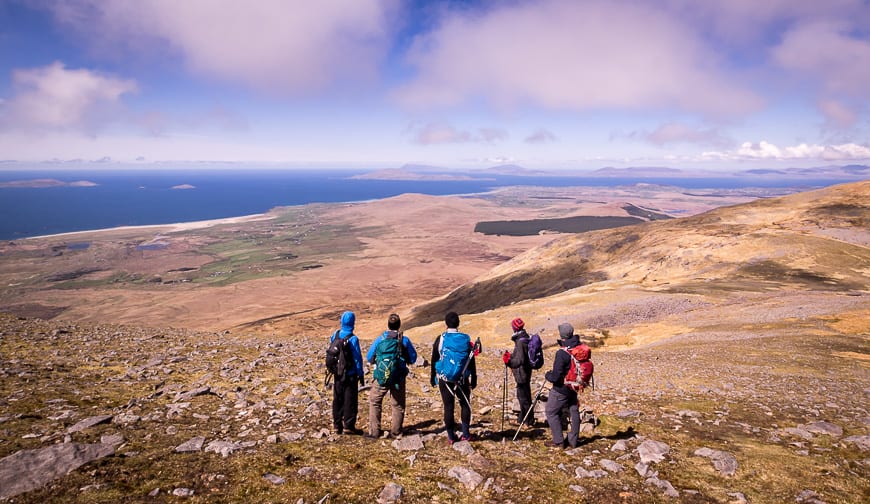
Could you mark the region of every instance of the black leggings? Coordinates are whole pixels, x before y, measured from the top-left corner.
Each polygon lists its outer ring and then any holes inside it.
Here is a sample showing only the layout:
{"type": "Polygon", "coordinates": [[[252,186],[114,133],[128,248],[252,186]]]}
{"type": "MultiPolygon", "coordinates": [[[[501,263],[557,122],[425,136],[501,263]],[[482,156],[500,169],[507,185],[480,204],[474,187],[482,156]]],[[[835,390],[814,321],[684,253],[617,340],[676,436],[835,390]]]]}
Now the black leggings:
{"type": "Polygon", "coordinates": [[[439,380],[439,388],[443,404],[444,414],[444,423],[449,439],[455,439],[455,428],[456,426],[454,417],[455,411],[455,401],[458,401],[460,405],[460,416],[462,432],[462,436],[468,436],[469,425],[471,420],[470,393],[470,386],[466,383],[454,384],[439,380]]]}
{"type": "Polygon", "coordinates": [[[517,383],[516,388],[516,395],[519,403],[520,409],[518,417],[518,422],[522,422],[524,418],[525,418],[527,424],[532,425],[534,424],[534,412],[530,413],[526,419],[525,417],[529,410],[532,406],[532,402],[531,383],[522,383],[524,384],[517,383]]]}

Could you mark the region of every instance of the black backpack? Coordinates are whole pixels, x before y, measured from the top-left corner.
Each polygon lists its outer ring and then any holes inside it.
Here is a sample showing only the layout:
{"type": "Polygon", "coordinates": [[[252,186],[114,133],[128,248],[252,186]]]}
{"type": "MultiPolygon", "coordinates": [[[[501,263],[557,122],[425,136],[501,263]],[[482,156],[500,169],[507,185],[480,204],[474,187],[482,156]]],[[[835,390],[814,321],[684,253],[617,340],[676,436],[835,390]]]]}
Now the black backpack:
{"type": "Polygon", "coordinates": [[[343,380],[349,367],[352,366],[354,361],[351,347],[347,341],[350,335],[346,338],[341,338],[339,335],[340,330],[336,330],[332,337],[326,352],[325,362],[328,372],[335,376],[336,381],[343,380]]]}

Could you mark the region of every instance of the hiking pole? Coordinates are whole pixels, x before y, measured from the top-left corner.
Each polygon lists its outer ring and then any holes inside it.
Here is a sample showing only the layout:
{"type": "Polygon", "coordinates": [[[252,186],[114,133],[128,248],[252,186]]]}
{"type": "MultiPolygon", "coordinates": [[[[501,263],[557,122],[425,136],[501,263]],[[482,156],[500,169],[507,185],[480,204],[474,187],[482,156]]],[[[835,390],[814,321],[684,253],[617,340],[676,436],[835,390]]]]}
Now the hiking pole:
{"type": "Polygon", "coordinates": [[[482,347],[479,336],[472,346],[469,353],[469,357],[466,361],[460,374],[460,379],[454,384],[452,392],[455,398],[457,390],[461,393],[462,398],[464,398],[470,410],[471,408],[470,397],[469,399],[458,385],[466,378],[464,376],[472,359],[482,350],[482,347]]]}
{"type": "Polygon", "coordinates": [[[542,394],[544,388],[547,382],[543,381],[540,388],[537,393],[532,405],[531,406],[524,416],[512,440],[515,441],[522,427],[529,416],[534,410],[542,394]]]}
{"type": "Polygon", "coordinates": [[[503,398],[502,408],[502,412],[501,425],[500,431],[504,432],[504,424],[506,413],[506,405],[507,391],[506,391],[508,376],[507,369],[509,369],[505,365],[504,372],[503,398]]]}

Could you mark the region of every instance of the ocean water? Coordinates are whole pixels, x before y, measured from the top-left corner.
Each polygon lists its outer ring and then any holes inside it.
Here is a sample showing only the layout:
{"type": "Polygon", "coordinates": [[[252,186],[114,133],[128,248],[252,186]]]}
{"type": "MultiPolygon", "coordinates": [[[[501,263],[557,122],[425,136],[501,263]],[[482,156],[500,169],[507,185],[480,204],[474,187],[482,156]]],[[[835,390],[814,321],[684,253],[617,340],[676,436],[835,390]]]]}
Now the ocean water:
{"type": "Polygon", "coordinates": [[[671,185],[688,188],[791,187],[821,187],[844,181],[817,179],[810,180],[744,179],[734,177],[673,179],[644,177],[633,178],[512,176],[474,173],[474,180],[437,181],[358,180],[349,178],[361,171],[287,171],[250,169],[244,170],[78,171],[0,171],[0,182],[37,179],[54,179],[66,182],[85,180],[99,184],[92,187],[0,188],[0,239],[9,240],[42,235],[125,226],[176,223],[263,213],[277,206],[287,206],[318,202],[346,202],[385,198],[410,192],[437,195],[481,193],[503,186],[615,186],[639,183],[671,185]],[[172,189],[182,185],[190,185],[192,189],[172,189]]]}

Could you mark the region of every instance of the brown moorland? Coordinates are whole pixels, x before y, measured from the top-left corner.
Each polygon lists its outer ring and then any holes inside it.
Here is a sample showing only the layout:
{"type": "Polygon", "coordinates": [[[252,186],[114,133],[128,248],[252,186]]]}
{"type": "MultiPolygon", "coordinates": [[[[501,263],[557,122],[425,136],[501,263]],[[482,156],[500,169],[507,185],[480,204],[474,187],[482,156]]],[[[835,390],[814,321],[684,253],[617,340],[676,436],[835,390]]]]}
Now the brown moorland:
{"type": "MultiPolygon", "coordinates": [[[[870,318],[869,181],[776,198],[755,199],[759,195],[687,195],[670,188],[637,187],[604,195],[597,189],[544,189],[467,198],[402,197],[353,205],[317,205],[272,211],[266,219],[190,229],[166,227],[50,237],[4,245],[0,257],[3,310],[15,315],[0,315],[0,459],[0,480],[9,487],[37,479],[37,471],[10,465],[10,455],[68,444],[114,453],[16,495],[15,502],[142,502],[186,500],[192,502],[392,502],[398,493],[402,502],[567,502],[863,502],[870,493],[870,413],[866,407],[870,384],[870,318]],[[449,307],[462,312],[462,328],[485,342],[479,361],[480,384],[472,396],[474,442],[448,446],[440,430],[440,398],[429,386],[425,361],[412,368],[404,438],[375,440],[329,434],[331,393],[323,387],[322,353],[326,334],[344,308],[357,310],[364,351],[390,311],[399,311],[423,361],[449,307]],[[585,424],[579,449],[548,449],[545,424],[515,434],[503,417],[504,369],[498,354],[509,346],[509,320],[518,314],[551,345],[557,323],[568,321],[595,343],[596,389],[583,395],[583,406],[598,415],[601,425],[585,424]],[[498,236],[471,233],[475,222],[591,215],[624,215],[626,203],[683,218],[574,235],[498,236]]],[[[508,379],[507,418],[514,417],[513,383],[508,379]]],[[[361,392],[361,427],[365,427],[365,392],[361,392]]],[[[548,365],[556,348],[545,350],[548,365]]]]}

